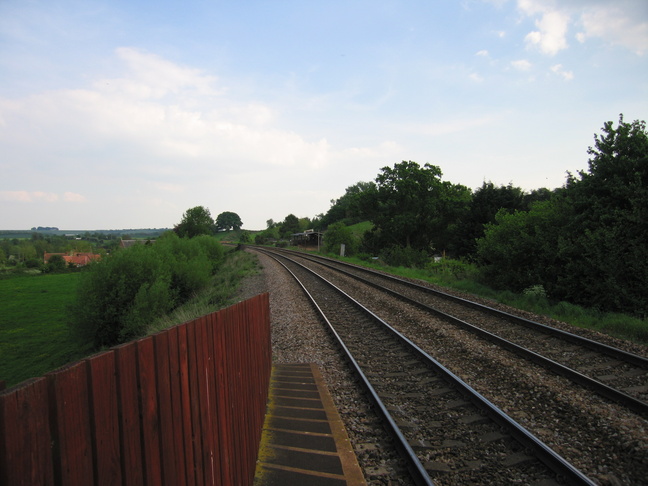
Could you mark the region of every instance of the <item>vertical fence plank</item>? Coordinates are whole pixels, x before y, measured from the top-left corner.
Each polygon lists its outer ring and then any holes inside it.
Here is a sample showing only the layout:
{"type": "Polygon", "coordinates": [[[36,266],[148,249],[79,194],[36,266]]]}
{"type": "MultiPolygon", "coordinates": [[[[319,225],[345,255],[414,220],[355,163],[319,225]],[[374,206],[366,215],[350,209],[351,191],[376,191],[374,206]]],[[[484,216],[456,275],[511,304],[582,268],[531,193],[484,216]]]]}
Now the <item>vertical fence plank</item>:
{"type": "Polygon", "coordinates": [[[176,468],[176,476],[175,485],[180,486],[187,484],[186,481],[185,456],[184,443],[181,388],[180,379],[179,348],[177,325],[168,329],[166,332],[168,336],[168,357],[170,388],[171,395],[169,400],[171,405],[172,417],[172,430],[174,449],[174,453],[176,468]]]}
{"type": "Polygon", "coordinates": [[[196,335],[196,331],[197,321],[192,321],[186,324],[187,334],[188,360],[188,364],[190,396],[192,435],[192,441],[194,454],[195,474],[195,484],[199,486],[203,486],[205,477],[203,461],[203,432],[204,428],[201,419],[201,415],[199,381],[200,369],[198,357],[199,353],[196,335]]]}
{"type": "Polygon", "coordinates": [[[157,389],[159,417],[160,435],[162,458],[163,484],[170,486],[176,486],[178,479],[177,475],[176,454],[176,445],[174,441],[172,401],[171,396],[171,387],[169,369],[169,357],[168,332],[160,332],[154,336],[157,389]]]}
{"type": "Polygon", "coordinates": [[[219,444],[219,455],[218,459],[220,474],[220,480],[222,484],[231,484],[230,471],[231,454],[234,452],[229,444],[229,429],[232,425],[230,419],[230,407],[228,383],[224,367],[227,356],[227,351],[224,345],[223,332],[219,317],[222,311],[209,316],[208,339],[213,350],[213,372],[215,387],[214,407],[215,411],[214,432],[219,444]]]}
{"type": "Polygon", "coordinates": [[[119,408],[121,461],[122,474],[124,486],[143,486],[144,482],[142,456],[141,429],[137,365],[137,350],[136,343],[131,342],[114,348],[117,374],[117,393],[119,408]]]}
{"type": "MultiPolygon", "coordinates": [[[[240,355],[244,352],[241,340],[239,338],[245,327],[239,320],[240,316],[236,310],[239,306],[226,309],[222,317],[223,322],[222,325],[225,330],[227,348],[233,351],[228,356],[227,362],[229,381],[230,399],[234,404],[245,403],[243,391],[247,385],[244,381],[243,372],[240,361],[240,355]],[[238,387],[234,383],[241,383],[238,387]]],[[[243,480],[242,461],[246,447],[247,431],[246,424],[241,421],[242,417],[243,407],[232,407],[231,420],[233,430],[241,432],[232,437],[232,446],[233,450],[237,451],[237,455],[233,458],[233,464],[232,468],[236,477],[243,480]]]]}
{"type": "Polygon", "coordinates": [[[49,486],[54,484],[54,476],[50,430],[47,382],[45,378],[38,378],[25,382],[16,388],[0,393],[0,485],[35,485],[49,486]]]}
{"type": "Polygon", "coordinates": [[[152,337],[147,337],[136,342],[137,350],[137,364],[140,395],[140,402],[142,433],[143,457],[145,477],[146,484],[150,486],[158,486],[162,484],[162,467],[160,455],[160,437],[155,368],[155,355],[152,337]]]}
{"type": "Polygon", "coordinates": [[[205,485],[211,485],[218,484],[215,467],[217,439],[213,434],[209,384],[209,378],[210,368],[209,363],[210,357],[207,350],[206,333],[206,323],[207,317],[205,316],[197,321],[195,326],[196,336],[197,368],[198,385],[199,389],[200,416],[202,425],[201,434],[203,442],[203,451],[202,459],[204,479],[205,485]]]}
{"type": "Polygon", "coordinates": [[[54,447],[54,467],[57,478],[57,483],[69,486],[88,486],[94,484],[93,463],[91,440],[91,431],[89,407],[89,398],[86,367],[83,362],[78,362],[67,367],[47,374],[46,378],[48,382],[50,410],[50,418],[54,447]]]}
{"type": "Polygon", "coordinates": [[[114,351],[109,351],[86,359],[89,387],[91,424],[93,432],[93,455],[95,459],[95,481],[96,485],[122,485],[119,433],[119,426],[114,351]]]}
{"type": "Polygon", "coordinates": [[[185,461],[186,483],[191,486],[196,484],[192,427],[191,400],[191,393],[189,379],[189,359],[187,337],[187,324],[177,325],[178,358],[179,380],[181,404],[181,415],[183,435],[182,438],[184,446],[185,456],[185,461]]]}

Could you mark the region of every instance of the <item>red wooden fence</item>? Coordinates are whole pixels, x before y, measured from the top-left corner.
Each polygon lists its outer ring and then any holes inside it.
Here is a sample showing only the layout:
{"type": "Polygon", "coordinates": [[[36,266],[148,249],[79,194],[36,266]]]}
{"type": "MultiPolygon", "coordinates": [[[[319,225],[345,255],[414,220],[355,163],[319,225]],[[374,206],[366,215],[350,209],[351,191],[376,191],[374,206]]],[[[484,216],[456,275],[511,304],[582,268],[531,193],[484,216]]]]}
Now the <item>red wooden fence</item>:
{"type": "Polygon", "coordinates": [[[150,336],[109,350],[4,391],[0,392],[0,485],[128,485],[252,485],[258,448],[265,413],[271,366],[270,320],[268,294],[263,294],[223,310],[150,336]]]}

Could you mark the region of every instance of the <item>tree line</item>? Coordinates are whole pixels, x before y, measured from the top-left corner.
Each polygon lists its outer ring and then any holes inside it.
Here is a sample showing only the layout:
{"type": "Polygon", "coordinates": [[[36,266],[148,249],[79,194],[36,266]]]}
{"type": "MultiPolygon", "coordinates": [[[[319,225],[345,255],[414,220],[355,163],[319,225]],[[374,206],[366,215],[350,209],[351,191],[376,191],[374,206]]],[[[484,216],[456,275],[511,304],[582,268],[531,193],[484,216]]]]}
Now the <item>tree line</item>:
{"type": "Polygon", "coordinates": [[[498,186],[486,181],[474,191],[462,185],[444,181],[439,166],[406,161],[382,168],[374,181],[357,183],[347,189],[343,196],[333,201],[329,210],[311,222],[317,229],[327,229],[324,242],[345,243],[348,252],[378,255],[390,265],[424,266],[433,255],[444,255],[478,265],[482,279],[492,287],[519,292],[528,288],[540,288],[550,299],[561,300],[588,307],[643,316],[648,315],[648,160],[648,138],[645,121],[624,122],[622,114],[616,127],[607,121],[589,149],[589,169],[568,174],[564,187],[551,190],[543,188],[527,192],[511,184],[498,186]],[[353,237],[347,226],[369,220],[373,227],[360,238],[353,237]]]}

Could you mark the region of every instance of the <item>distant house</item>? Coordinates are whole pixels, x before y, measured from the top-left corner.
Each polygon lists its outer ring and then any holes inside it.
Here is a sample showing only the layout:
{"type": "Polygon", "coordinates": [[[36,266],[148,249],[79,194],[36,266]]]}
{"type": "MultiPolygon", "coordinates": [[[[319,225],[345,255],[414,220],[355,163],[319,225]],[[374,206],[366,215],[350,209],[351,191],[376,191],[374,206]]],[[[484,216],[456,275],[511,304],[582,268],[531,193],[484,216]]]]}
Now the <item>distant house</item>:
{"type": "Polygon", "coordinates": [[[70,254],[60,253],[44,253],[44,263],[48,263],[50,258],[55,255],[61,255],[68,265],[72,264],[73,265],[79,267],[85,266],[92,262],[101,260],[101,255],[97,254],[90,253],[84,252],[71,252],[70,254]]]}

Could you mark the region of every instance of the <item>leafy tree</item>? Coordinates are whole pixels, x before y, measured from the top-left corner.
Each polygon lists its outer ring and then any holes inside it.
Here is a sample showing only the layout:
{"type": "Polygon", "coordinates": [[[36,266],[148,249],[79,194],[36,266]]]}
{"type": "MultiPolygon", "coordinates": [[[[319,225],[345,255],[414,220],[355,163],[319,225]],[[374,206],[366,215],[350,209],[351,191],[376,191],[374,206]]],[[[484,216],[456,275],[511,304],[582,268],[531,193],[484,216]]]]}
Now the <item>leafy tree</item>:
{"type": "Polygon", "coordinates": [[[477,239],[477,251],[482,267],[482,272],[488,284],[496,288],[520,291],[534,285],[543,285],[550,294],[554,289],[556,280],[562,272],[561,268],[565,262],[560,261],[559,250],[567,240],[561,229],[568,225],[571,211],[565,201],[557,199],[534,204],[529,211],[515,211],[501,210],[496,214],[494,222],[485,224],[484,237],[477,239]]]}
{"type": "Polygon", "coordinates": [[[589,171],[578,171],[578,177],[570,174],[565,188],[555,193],[550,200],[533,204],[528,212],[522,210],[512,214],[497,213],[496,224],[487,225],[484,237],[478,241],[478,252],[486,277],[499,286],[519,290],[527,286],[542,284],[552,298],[603,310],[630,313],[644,316],[648,314],[648,261],[646,249],[648,238],[648,138],[645,122],[625,123],[621,115],[616,129],[611,121],[604,124],[602,135],[595,135],[595,146],[589,148],[589,171]]]}
{"type": "Polygon", "coordinates": [[[455,185],[441,180],[442,173],[439,167],[429,164],[423,166],[411,161],[404,161],[391,167],[384,167],[376,179],[376,189],[367,191],[366,196],[362,198],[362,205],[374,225],[369,239],[383,247],[395,245],[423,250],[431,252],[434,247],[444,248],[449,240],[449,230],[466,210],[470,197],[469,189],[460,185],[455,185]]]}
{"type": "Polygon", "coordinates": [[[208,209],[202,206],[196,206],[196,207],[189,209],[184,213],[181,222],[173,229],[179,236],[192,238],[201,235],[209,235],[213,234],[214,226],[214,222],[208,209]]]}
{"type": "Polygon", "coordinates": [[[336,222],[342,222],[347,225],[351,225],[366,220],[366,215],[363,209],[362,199],[367,194],[375,190],[376,186],[374,182],[359,182],[346,188],[345,194],[336,200],[331,200],[331,206],[326,215],[320,218],[320,225],[325,227],[336,222]]]}
{"type": "Polygon", "coordinates": [[[481,187],[476,190],[472,195],[468,209],[465,215],[458,224],[456,232],[453,236],[455,255],[460,256],[470,256],[476,252],[476,240],[484,235],[484,228],[486,224],[495,222],[495,216],[502,209],[513,211],[527,209],[524,192],[520,187],[515,187],[511,184],[497,187],[491,182],[484,181],[481,187]]]}
{"type": "Polygon", "coordinates": [[[282,238],[286,238],[293,234],[298,233],[301,231],[300,223],[298,218],[293,214],[289,214],[284,220],[281,224],[280,234],[282,238]]]}
{"type": "Polygon", "coordinates": [[[228,230],[240,230],[243,224],[238,214],[231,212],[223,212],[218,215],[215,222],[216,229],[217,231],[228,230]]]}
{"type": "Polygon", "coordinates": [[[359,242],[357,237],[353,234],[352,230],[341,222],[337,222],[329,226],[323,238],[323,247],[325,252],[334,253],[339,253],[341,243],[345,245],[345,255],[350,256],[356,254],[359,248],[359,242]]]}
{"type": "Polygon", "coordinates": [[[64,270],[67,267],[66,262],[62,255],[52,255],[48,260],[47,264],[45,267],[45,272],[55,272],[64,270]]]}
{"type": "Polygon", "coordinates": [[[601,135],[595,135],[595,147],[589,147],[589,171],[578,171],[578,177],[569,175],[566,191],[575,213],[574,221],[570,225],[575,254],[580,255],[579,261],[572,259],[559,292],[572,300],[610,310],[648,315],[648,263],[646,244],[648,237],[648,135],[645,121],[624,122],[621,114],[617,127],[610,121],[604,124],[601,135]]]}

